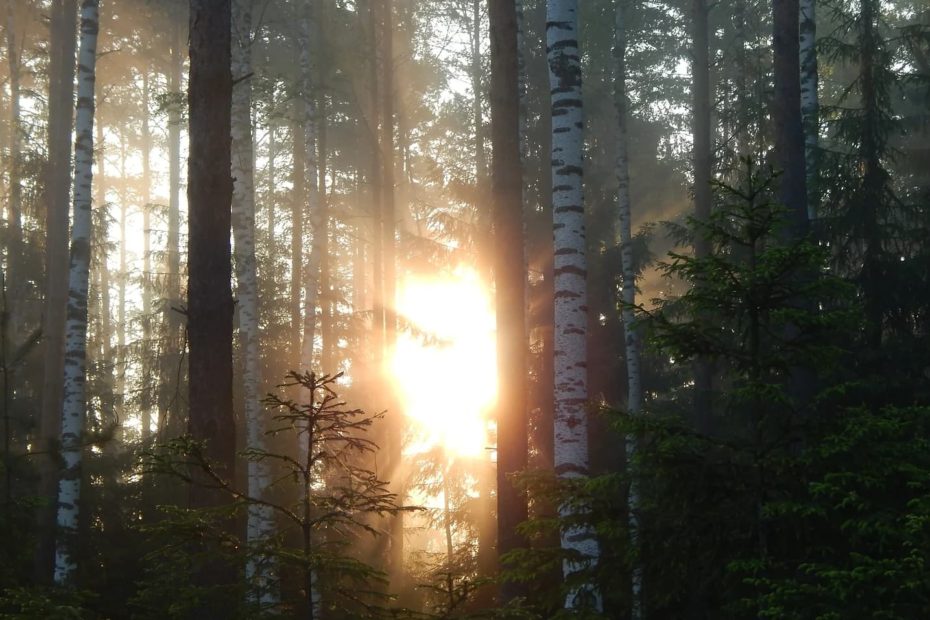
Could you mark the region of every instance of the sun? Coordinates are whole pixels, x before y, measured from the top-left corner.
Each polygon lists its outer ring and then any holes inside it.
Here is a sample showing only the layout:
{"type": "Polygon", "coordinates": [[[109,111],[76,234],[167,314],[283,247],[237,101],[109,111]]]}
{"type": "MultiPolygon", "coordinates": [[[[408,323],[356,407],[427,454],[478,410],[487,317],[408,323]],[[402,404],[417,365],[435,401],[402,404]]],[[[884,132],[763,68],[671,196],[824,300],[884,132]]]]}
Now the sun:
{"type": "Polygon", "coordinates": [[[399,333],[389,369],[405,414],[416,432],[415,449],[425,449],[441,445],[450,456],[479,457],[488,445],[488,415],[496,400],[497,388],[495,317],[487,290],[473,269],[462,267],[443,277],[410,276],[399,284],[397,299],[397,314],[408,327],[399,333]]]}

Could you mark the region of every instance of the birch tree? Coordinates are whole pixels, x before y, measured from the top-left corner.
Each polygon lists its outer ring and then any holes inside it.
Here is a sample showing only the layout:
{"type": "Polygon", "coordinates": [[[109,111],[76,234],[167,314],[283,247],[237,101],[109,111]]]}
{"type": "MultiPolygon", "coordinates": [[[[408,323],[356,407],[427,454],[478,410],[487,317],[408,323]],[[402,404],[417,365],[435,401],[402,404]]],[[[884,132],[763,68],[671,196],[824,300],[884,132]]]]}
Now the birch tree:
{"type": "MultiPolygon", "coordinates": [[[[587,325],[586,253],[582,183],[583,122],[581,89],[582,79],[578,40],[578,0],[548,0],[546,26],[547,52],[551,98],[554,258],[554,401],[555,471],[559,477],[570,480],[584,477],[588,474],[587,365],[586,329],[587,325]]],[[[562,530],[560,547],[578,559],[563,561],[563,575],[567,578],[595,562],[600,551],[592,529],[574,524],[562,530]]],[[[566,609],[587,605],[592,598],[595,606],[600,607],[599,595],[592,585],[569,592],[565,602],[566,609]]],[[[562,505],[559,510],[561,518],[571,518],[579,508],[562,505]]]]}
{"type": "MultiPolygon", "coordinates": [[[[234,239],[240,346],[243,363],[243,392],[246,432],[246,446],[248,451],[264,452],[266,431],[261,400],[261,368],[259,334],[259,309],[255,243],[255,210],[252,127],[251,122],[252,92],[251,32],[252,0],[233,0],[232,58],[233,92],[231,117],[232,135],[232,173],[233,179],[232,222],[234,239]]],[[[269,504],[249,503],[247,519],[247,541],[254,550],[249,554],[246,567],[246,578],[250,587],[249,598],[263,606],[277,604],[275,567],[272,557],[262,552],[262,546],[268,543],[275,534],[274,511],[269,504]]],[[[272,479],[269,465],[265,459],[249,459],[247,466],[248,497],[263,499],[272,479]]]]}
{"type": "Polygon", "coordinates": [[[319,191],[318,124],[317,95],[314,91],[316,63],[319,49],[318,40],[320,28],[312,2],[302,4],[299,22],[300,34],[300,108],[302,123],[303,148],[306,168],[306,179],[308,183],[309,223],[312,235],[310,252],[305,270],[303,333],[300,368],[308,371],[312,366],[316,325],[316,310],[319,303],[322,254],[325,246],[326,222],[319,191]]]}
{"type": "MultiPolygon", "coordinates": [[[[641,410],[642,396],[639,347],[639,342],[634,311],[636,278],[633,249],[632,222],[628,152],[628,112],[626,84],[626,27],[625,2],[619,2],[615,8],[614,75],[614,96],[617,119],[617,153],[616,172],[618,187],[617,199],[618,203],[622,283],[621,296],[623,306],[621,311],[624,329],[626,366],[628,387],[627,411],[630,416],[638,416],[641,410]]],[[[635,553],[638,545],[638,519],[639,501],[636,482],[632,481],[628,496],[628,505],[631,543],[635,553]]],[[[639,620],[642,616],[641,600],[643,575],[641,563],[638,558],[633,568],[631,587],[632,591],[632,619],[639,620]]],[[[631,467],[636,448],[636,437],[628,437],[626,441],[627,467],[631,467]]]]}
{"type": "Polygon", "coordinates": [[[45,506],[36,511],[39,533],[34,560],[34,571],[38,581],[47,582],[53,573],[56,510],[54,505],[57,494],[57,464],[52,448],[60,434],[64,370],[64,342],[68,289],[68,233],[71,175],[71,137],[73,124],[77,5],[75,0],[53,0],[49,22],[50,37],[47,140],[48,146],[48,175],[46,179],[46,292],[43,331],[45,346],[42,402],[37,444],[39,480],[39,495],[45,499],[45,506]]]}
{"type": "Polygon", "coordinates": [[[74,194],[69,275],[69,291],[66,328],[61,437],[61,454],[64,466],[59,480],[54,582],[60,585],[72,584],[77,567],[74,546],[77,536],[81,482],[82,441],[86,403],[86,358],[90,245],[92,222],[91,210],[94,148],[94,103],[97,35],[99,30],[98,0],[83,0],[81,8],[81,27],[78,78],[78,93],[75,122],[76,134],[74,176],[74,194]]]}
{"type": "Polygon", "coordinates": [[[805,150],[806,179],[808,202],[808,220],[814,220],[817,216],[818,204],[818,193],[817,188],[819,149],[819,131],[818,60],[816,48],[816,0],[800,0],[799,6],[800,18],[799,38],[800,52],[800,87],[801,111],[805,150]]]}

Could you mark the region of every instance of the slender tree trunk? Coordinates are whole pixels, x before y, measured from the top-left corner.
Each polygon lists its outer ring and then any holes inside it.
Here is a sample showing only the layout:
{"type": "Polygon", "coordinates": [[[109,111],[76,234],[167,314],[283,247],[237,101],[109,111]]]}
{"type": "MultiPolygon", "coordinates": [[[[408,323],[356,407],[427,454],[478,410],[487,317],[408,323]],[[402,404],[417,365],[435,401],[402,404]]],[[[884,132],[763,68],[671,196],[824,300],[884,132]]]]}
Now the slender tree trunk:
{"type": "MultiPolygon", "coordinates": [[[[143,86],[142,93],[142,196],[143,228],[143,266],[141,282],[142,290],[142,340],[145,350],[155,350],[152,334],[152,286],[151,277],[152,273],[151,256],[151,155],[152,139],[149,120],[149,105],[150,91],[148,68],[144,67],[142,79],[143,86]]],[[[140,411],[143,446],[150,444],[152,420],[151,414],[153,385],[150,370],[158,360],[142,358],[142,382],[140,396],[140,411]]]]}
{"type": "Polygon", "coordinates": [[[23,283],[19,273],[19,269],[22,257],[22,146],[23,130],[21,126],[21,65],[16,33],[18,32],[15,6],[21,0],[7,0],[6,36],[10,94],[9,121],[9,158],[7,163],[9,174],[7,221],[9,233],[6,262],[6,284],[12,308],[8,318],[11,332],[17,333],[19,325],[20,305],[19,300],[23,298],[23,283]]]}
{"type": "Polygon", "coordinates": [[[120,148],[120,188],[119,192],[120,208],[119,228],[120,232],[119,263],[119,275],[117,321],[116,383],[117,403],[117,410],[121,417],[125,414],[126,400],[126,373],[128,364],[127,355],[128,326],[127,313],[128,266],[128,241],[127,229],[129,204],[128,187],[129,182],[126,165],[128,160],[127,133],[125,122],[119,126],[120,148]]]}
{"type": "Polygon", "coordinates": [[[181,303],[180,245],[181,135],[182,109],[181,97],[183,64],[181,24],[177,16],[171,16],[171,56],[169,78],[170,101],[168,107],[169,197],[166,247],[167,269],[165,324],[167,344],[162,366],[162,401],[160,406],[159,437],[163,440],[170,426],[177,426],[180,421],[180,405],[178,395],[181,390],[181,378],[182,318],[179,311],[181,303]]]}
{"type": "MultiPolygon", "coordinates": [[[[206,443],[205,456],[213,462],[219,474],[229,480],[234,480],[235,450],[235,428],[232,399],[232,360],[233,304],[231,290],[231,257],[230,238],[232,185],[231,170],[231,0],[190,0],[190,82],[188,92],[190,131],[189,180],[188,186],[189,222],[188,338],[189,342],[189,432],[193,438],[206,443]]],[[[189,500],[192,506],[212,506],[226,504],[224,495],[193,485],[189,500]]],[[[229,579],[222,567],[211,567],[201,577],[209,583],[229,579]]]]}
{"type": "Polygon", "coordinates": [[[37,583],[50,582],[53,572],[58,462],[58,455],[52,450],[60,435],[64,370],[64,346],[68,285],[68,238],[71,173],[71,139],[74,104],[74,86],[77,16],[77,0],[53,0],[50,17],[50,39],[48,115],[47,139],[49,160],[46,177],[46,288],[44,331],[45,340],[42,408],[38,424],[37,461],[39,476],[38,494],[45,502],[36,512],[38,540],[34,557],[34,572],[37,583]]]}
{"type": "MultiPolygon", "coordinates": [[[[265,450],[266,431],[261,400],[262,383],[259,334],[259,305],[255,250],[255,212],[252,125],[251,0],[235,0],[233,4],[233,21],[232,70],[234,82],[231,119],[232,125],[232,175],[234,180],[232,210],[232,220],[234,236],[240,347],[243,358],[243,390],[247,449],[260,452],[265,450]]],[[[246,578],[250,588],[249,598],[262,606],[276,604],[278,599],[274,558],[261,550],[275,534],[274,511],[269,505],[249,504],[247,518],[247,540],[251,548],[246,567],[246,578]]],[[[251,459],[247,465],[248,495],[263,500],[273,480],[268,461],[251,459]]]]}
{"type": "Polygon", "coordinates": [[[782,173],[779,179],[779,199],[788,211],[788,229],[785,234],[789,240],[797,240],[806,235],[808,228],[808,219],[804,137],[802,120],[800,83],[799,0],[773,0],[773,13],[774,27],[773,38],[775,95],[772,99],[772,116],[775,129],[775,155],[776,165],[782,173]]]}
{"type": "Polygon", "coordinates": [[[881,61],[875,56],[880,42],[877,27],[881,9],[877,0],[861,0],[861,14],[859,20],[859,60],[858,75],[862,109],[862,132],[858,155],[862,176],[861,195],[858,199],[859,215],[864,251],[862,270],[860,276],[863,291],[866,328],[866,343],[874,350],[879,350],[882,344],[884,319],[883,300],[886,285],[883,281],[881,222],[880,211],[886,200],[884,195],[887,173],[882,166],[881,155],[886,149],[884,143],[880,105],[880,86],[876,82],[877,63],[881,61]]]}
{"type": "Polygon", "coordinates": [[[799,42],[800,48],[800,101],[805,150],[806,179],[808,219],[812,221],[817,217],[819,194],[817,181],[819,176],[819,129],[818,60],[816,46],[816,0],[800,0],[799,12],[800,16],[799,42]]]}
{"type": "Polygon", "coordinates": [[[291,211],[291,242],[290,319],[292,339],[291,362],[292,368],[303,368],[301,333],[303,328],[301,311],[303,275],[303,214],[307,196],[306,183],[306,154],[304,142],[304,129],[302,120],[303,104],[298,90],[298,96],[293,99],[290,131],[292,144],[293,163],[292,170],[292,181],[293,189],[291,211]]]}
{"type": "Polygon", "coordinates": [[[314,343],[316,334],[316,314],[320,297],[320,267],[326,244],[326,218],[322,208],[319,180],[318,140],[319,134],[318,94],[315,90],[318,84],[319,58],[320,48],[319,39],[321,28],[315,8],[308,3],[301,9],[300,26],[301,33],[300,54],[300,70],[303,134],[303,145],[307,170],[309,206],[308,212],[311,235],[311,247],[305,271],[305,288],[301,361],[300,368],[308,370],[313,366],[314,343]]]}
{"type": "MultiPolygon", "coordinates": [[[[277,215],[276,208],[277,192],[276,188],[277,180],[277,140],[275,119],[270,116],[268,120],[268,143],[267,152],[268,162],[266,175],[267,183],[265,206],[267,210],[267,223],[266,246],[269,268],[264,276],[268,283],[270,291],[277,291],[276,279],[277,263],[277,215]]],[[[272,86],[269,98],[269,106],[274,110],[276,106],[275,100],[277,83],[275,82],[272,86]]]]}
{"type": "MultiPolygon", "coordinates": [[[[514,0],[491,0],[489,7],[491,38],[491,112],[493,157],[492,192],[494,211],[494,261],[497,326],[498,399],[497,412],[498,427],[497,474],[498,552],[500,556],[525,546],[526,542],[517,531],[517,526],[527,518],[527,497],[510,479],[514,474],[526,469],[528,442],[526,398],[526,368],[525,275],[522,171],[520,151],[519,68],[517,37],[517,16],[514,0]]],[[[506,581],[501,588],[502,602],[506,602],[521,594],[522,588],[506,581]]]]}
{"type": "MultiPolygon", "coordinates": [[[[330,252],[330,218],[327,176],[328,166],[328,127],[325,85],[321,82],[319,108],[319,178],[318,182],[322,223],[322,236],[318,250],[321,256],[320,269],[321,343],[321,366],[324,372],[331,373],[337,372],[335,353],[337,346],[336,337],[334,332],[335,310],[333,295],[333,258],[330,252]]],[[[326,36],[321,33],[321,59],[326,46],[323,42],[326,36]]],[[[325,23],[321,16],[320,23],[325,23]]]]}
{"type": "Polygon", "coordinates": [[[482,99],[483,89],[482,80],[484,76],[482,64],[481,45],[482,37],[481,0],[472,0],[470,32],[471,61],[470,74],[472,93],[472,113],[475,135],[475,205],[477,252],[479,259],[479,267],[482,272],[490,272],[493,265],[479,258],[488,255],[491,244],[492,217],[488,192],[488,166],[485,142],[485,131],[482,99]]]}
{"type": "MultiPolygon", "coordinates": [[[[102,243],[94,250],[100,254],[98,270],[100,293],[100,328],[102,332],[99,336],[101,343],[100,350],[102,366],[100,370],[104,377],[107,392],[104,394],[105,404],[101,415],[104,425],[114,425],[118,423],[113,407],[113,395],[114,383],[112,369],[112,346],[111,342],[112,330],[110,289],[111,283],[108,265],[109,251],[107,243],[102,243]]],[[[94,179],[97,195],[96,204],[97,212],[102,215],[102,230],[98,232],[99,238],[106,240],[108,236],[108,210],[107,201],[105,135],[103,123],[95,118],[97,169],[94,179]]],[[[96,110],[99,111],[104,99],[98,96],[96,110]]]]}
{"type": "Polygon", "coordinates": [[[94,111],[96,50],[99,25],[98,0],[82,0],[78,87],[75,123],[76,131],[74,181],[74,203],[69,275],[69,292],[66,330],[61,437],[62,469],[59,484],[54,580],[57,585],[73,585],[77,570],[76,545],[81,487],[82,442],[86,404],[86,361],[90,244],[92,225],[92,191],[94,144],[94,111]]]}
{"type": "MultiPolygon", "coordinates": [[[[697,221],[707,221],[711,214],[712,195],[711,191],[712,163],[711,97],[709,57],[710,53],[709,8],[706,0],[692,0],[692,70],[693,120],[694,216],[697,221]]],[[[710,434],[713,426],[712,414],[713,369],[711,360],[700,357],[694,363],[694,395],[696,422],[699,433],[710,434]]],[[[695,256],[700,260],[710,255],[710,242],[703,234],[697,234],[694,243],[695,256]]]]}
{"type": "MultiPolygon", "coordinates": [[[[618,125],[617,158],[618,204],[622,278],[621,299],[623,305],[621,309],[625,340],[625,354],[628,390],[627,411],[630,416],[637,416],[641,413],[642,393],[638,332],[633,307],[635,300],[635,265],[633,251],[632,218],[628,153],[628,101],[626,89],[626,2],[619,2],[615,10],[615,38],[614,49],[615,71],[614,77],[615,101],[618,125]]],[[[639,501],[638,484],[634,479],[630,485],[627,500],[631,545],[635,553],[639,551],[639,501]]],[[[642,591],[643,573],[641,559],[635,558],[631,579],[631,619],[636,620],[643,618],[642,591]]],[[[626,438],[626,466],[630,471],[637,446],[637,437],[631,436],[626,438]]]]}
{"type": "Polygon", "coordinates": [[[751,125],[748,100],[747,78],[749,70],[747,59],[746,46],[747,33],[746,6],[747,0],[735,0],[733,20],[735,21],[736,35],[736,60],[735,75],[736,121],[735,125],[737,146],[736,153],[738,158],[744,158],[749,156],[751,139],[750,131],[751,125]]]}
{"type": "MultiPolygon", "coordinates": [[[[583,152],[582,78],[578,39],[578,0],[548,0],[547,5],[547,45],[551,96],[553,203],[555,316],[554,329],[555,471],[558,476],[567,480],[588,476],[587,363],[586,331],[587,325],[587,269],[582,186],[583,152]]],[[[563,562],[563,574],[567,578],[595,562],[599,554],[598,543],[591,528],[574,525],[562,529],[561,545],[564,550],[580,554],[580,560],[563,562]]],[[[572,590],[565,599],[566,608],[573,609],[590,604],[600,609],[600,597],[592,583],[572,590]]],[[[580,508],[564,505],[559,510],[561,518],[572,518],[580,508]]]]}

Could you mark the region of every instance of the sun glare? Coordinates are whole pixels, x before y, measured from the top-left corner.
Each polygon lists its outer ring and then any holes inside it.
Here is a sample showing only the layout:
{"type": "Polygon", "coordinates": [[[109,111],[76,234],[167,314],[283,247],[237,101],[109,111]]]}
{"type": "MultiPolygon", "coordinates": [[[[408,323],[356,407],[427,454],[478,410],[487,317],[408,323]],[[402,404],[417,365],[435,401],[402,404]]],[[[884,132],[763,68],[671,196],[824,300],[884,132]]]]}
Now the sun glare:
{"type": "Polygon", "coordinates": [[[398,315],[409,327],[399,334],[390,369],[406,416],[413,422],[418,432],[414,442],[417,450],[441,446],[451,455],[477,457],[488,445],[488,412],[493,405],[497,394],[495,319],[489,295],[474,270],[459,267],[447,277],[410,277],[401,283],[397,295],[398,315]]]}

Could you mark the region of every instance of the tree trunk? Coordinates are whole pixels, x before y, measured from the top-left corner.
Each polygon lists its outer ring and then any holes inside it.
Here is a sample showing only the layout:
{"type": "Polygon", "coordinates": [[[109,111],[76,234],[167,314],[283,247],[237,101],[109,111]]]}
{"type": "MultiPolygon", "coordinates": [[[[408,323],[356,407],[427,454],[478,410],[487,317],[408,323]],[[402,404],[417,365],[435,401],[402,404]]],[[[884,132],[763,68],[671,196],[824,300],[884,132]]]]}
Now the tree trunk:
{"type": "Polygon", "coordinates": [[[51,6],[47,143],[49,159],[46,176],[46,296],[43,334],[45,343],[42,406],[38,427],[37,464],[39,475],[38,496],[44,500],[42,506],[36,511],[38,539],[34,559],[35,580],[41,584],[50,581],[53,571],[54,541],[57,487],[57,453],[52,452],[60,434],[64,369],[64,342],[68,288],[68,240],[71,164],[71,139],[74,104],[74,86],[77,16],[77,0],[54,0],[51,6]]]}
{"type": "Polygon", "coordinates": [[[301,307],[302,298],[303,262],[303,214],[307,196],[306,183],[306,154],[304,142],[303,107],[300,95],[293,99],[290,123],[291,144],[293,156],[292,177],[293,188],[291,210],[291,257],[290,305],[291,348],[290,363],[292,369],[298,369],[303,367],[301,334],[303,329],[301,307]]]}
{"type": "Polygon", "coordinates": [[[300,368],[306,370],[312,369],[316,324],[316,315],[320,294],[320,269],[326,236],[326,219],[320,198],[318,147],[319,120],[318,113],[317,72],[320,66],[318,59],[320,50],[319,37],[321,30],[314,7],[308,4],[301,9],[300,26],[300,71],[303,142],[307,172],[309,207],[308,212],[311,235],[311,248],[304,274],[305,288],[302,343],[300,368]]]}
{"type": "MultiPolygon", "coordinates": [[[[582,75],[577,36],[578,31],[577,0],[548,0],[547,5],[547,50],[551,98],[554,256],[554,330],[555,472],[562,479],[574,479],[588,476],[587,361],[586,333],[587,323],[587,270],[582,185],[583,161],[582,75]]],[[[561,531],[561,545],[564,550],[580,554],[581,560],[563,563],[563,575],[567,578],[596,561],[599,551],[594,532],[588,527],[568,526],[561,531]]],[[[573,609],[584,606],[586,599],[599,609],[600,597],[592,583],[573,589],[566,598],[565,608],[573,609]]],[[[559,510],[561,518],[572,518],[580,508],[564,505],[559,510]]]]}
{"type": "MultiPolygon", "coordinates": [[[[707,221],[711,214],[712,195],[711,190],[712,166],[711,96],[709,62],[710,53],[709,8],[706,0],[693,0],[692,5],[692,64],[694,195],[694,217],[698,222],[707,221]]],[[[697,431],[709,435],[712,430],[712,406],[713,374],[712,361],[700,356],[694,363],[694,399],[697,431]]],[[[703,233],[699,233],[694,240],[694,254],[700,260],[710,255],[710,245],[703,233]]]]}
{"type": "Polygon", "coordinates": [[[816,0],[800,0],[799,12],[800,16],[799,42],[800,50],[800,101],[805,150],[806,180],[808,219],[812,222],[817,216],[819,196],[817,185],[819,173],[819,127],[818,60],[816,48],[816,0]]]}
{"type": "MultiPolygon", "coordinates": [[[[620,2],[616,8],[614,59],[615,63],[614,94],[618,125],[617,160],[618,202],[622,281],[621,295],[622,305],[621,312],[624,330],[626,370],[628,387],[627,414],[636,417],[641,413],[642,394],[638,332],[633,307],[635,300],[635,265],[633,251],[632,221],[628,153],[628,108],[626,86],[626,27],[625,2],[620,2]]],[[[638,486],[635,480],[630,483],[627,500],[631,547],[636,552],[639,548],[639,499],[638,486]]],[[[642,619],[642,585],[643,573],[641,559],[637,558],[633,567],[631,582],[631,619],[638,620],[642,619]]],[[[637,445],[637,437],[631,436],[626,438],[626,468],[631,469],[637,445]]]]}
{"type": "MultiPolygon", "coordinates": [[[[205,454],[225,479],[233,481],[235,454],[235,426],[232,401],[232,318],[230,225],[232,188],[231,169],[231,58],[230,54],[231,12],[230,0],[190,0],[190,77],[189,92],[190,146],[188,196],[189,210],[188,329],[189,351],[189,432],[193,438],[206,443],[205,454]]],[[[221,505],[227,501],[223,495],[193,485],[190,494],[190,504],[195,507],[221,505]]],[[[202,576],[209,582],[225,579],[221,569],[202,576]]]]}
{"type": "Polygon", "coordinates": [[[21,65],[16,35],[17,30],[15,5],[22,0],[7,0],[7,13],[6,35],[10,93],[9,124],[9,159],[7,163],[9,174],[9,190],[7,216],[8,235],[6,265],[6,285],[12,308],[8,319],[11,333],[17,334],[21,307],[19,301],[24,298],[23,282],[19,272],[23,249],[22,228],[22,145],[23,129],[21,125],[21,65]]]}
{"type": "MultiPolygon", "coordinates": [[[[233,6],[232,70],[234,82],[231,117],[232,129],[232,176],[234,180],[232,206],[232,220],[234,237],[240,348],[243,359],[243,392],[247,450],[265,451],[265,419],[261,399],[262,384],[259,333],[259,306],[255,246],[255,210],[252,126],[251,0],[235,0],[233,6]]],[[[263,552],[262,546],[268,544],[275,534],[274,511],[269,505],[249,504],[247,519],[247,540],[250,547],[246,568],[250,600],[264,607],[276,604],[278,600],[275,563],[273,557],[263,552]]],[[[248,496],[262,500],[272,482],[270,466],[266,460],[249,459],[247,466],[248,496]]]]}
{"type": "MultiPolygon", "coordinates": [[[[525,546],[526,542],[517,531],[517,526],[527,519],[527,499],[525,494],[512,483],[511,476],[527,468],[528,435],[526,401],[526,354],[525,289],[522,169],[520,147],[519,81],[516,8],[513,0],[491,0],[489,7],[491,39],[491,113],[493,159],[492,176],[492,195],[494,211],[494,264],[497,328],[498,398],[497,479],[498,557],[525,546]]],[[[510,581],[501,586],[501,599],[505,603],[520,595],[524,589],[510,581]]]]}
{"type": "MultiPolygon", "coordinates": [[[[142,197],[141,206],[143,214],[143,266],[141,282],[142,290],[142,339],[144,350],[149,351],[155,350],[152,334],[152,294],[153,286],[151,280],[152,273],[151,256],[151,158],[152,138],[149,121],[149,106],[150,90],[148,72],[148,67],[143,66],[142,113],[142,197]]],[[[142,356],[142,364],[140,402],[141,434],[143,446],[148,446],[151,439],[151,425],[152,391],[154,387],[151,381],[151,369],[158,360],[142,356]]]]}
{"type": "Polygon", "coordinates": [[[119,272],[117,323],[116,382],[117,409],[121,419],[124,415],[126,404],[126,378],[128,362],[127,357],[128,324],[127,315],[128,263],[128,253],[127,228],[129,203],[128,186],[129,182],[126,165],[128,160],[127,129],[124,121],[119,127],[120,149],[120,185],[119,196],[120,208],[119,227],[120,231],[119,272]]]}
{"type": "Polygon", "coordinates": [[[180,257],[180,198],[181,176],[181,140],[182,104],[181,100],[183,64],[181,26],[178,16],[171,16],[171,54],[169,78],[168,134],[169,182],[169,198],[166,247],[167,275],[165,312],[166,348],[162,365],[162,399],[158,426],[160,439],[164,439],[170,426],[177,427],[180,421],[180,410],[178,394],[181,390],[180,382],[183,376],[181,371],[182,319],[180,312],[181,298],[180,257]]]}
{"type": "Polygon", "coordinates": [[[799,0],[773,0],[773,22],[774,82],[775,94],[772,100],[772,116],[775,129],[775,155],[776,167],[782,172],[779,181],[779,199],[788,211],[786,237],[790,242],[804,237],[808,229],[808,217],[805,160],[805,142],[803,133],[801,109],[799,35],[799,0]]]}
{"type": "Polygon", "coordinates": [[[61,430],[61,452],[63,463],[59,484],[54,580],[57,585],[73,585],[77,568],[76,546],[81,485],[82,442],[86,403],[86,359],[90,246],[92,223],[92,190],[94,143],[94,111],[96,50],[99,25],[98,0],[83,0],[81,10],[81,29],[77,101],[75,123],[76,131],[74,181],[74,202],[70,257],[61,430]]]}

